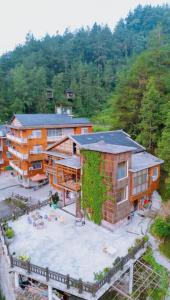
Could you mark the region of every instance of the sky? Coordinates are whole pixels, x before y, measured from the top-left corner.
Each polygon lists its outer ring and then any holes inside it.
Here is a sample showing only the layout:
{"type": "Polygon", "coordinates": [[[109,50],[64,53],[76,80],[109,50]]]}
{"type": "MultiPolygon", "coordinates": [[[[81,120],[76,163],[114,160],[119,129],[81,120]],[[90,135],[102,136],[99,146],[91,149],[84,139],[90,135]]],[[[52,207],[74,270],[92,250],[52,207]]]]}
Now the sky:
{"type": "MultiPolygon", "coordinates": [[[[125,18],[129,11],[134,9],[139,4],[143,5],[147,4],[156,5],[166,3],[164,1],[158,0],[0,0],[0,55],[7,51],[12,50],[19,44],[24,43],[26,34],[31,31],[36,38],[42,38],[47,33],[53,36],[57,31],[62,34],[66,28],[70,28],[70,30],[74,30],[83,26],[92,26],[96,22],[102,24],[108,24],[113,29],[117,22],[121,17],[125,18]]],[[[166,2],[170,2],[170,0],[167,0],[166,2]]]]}

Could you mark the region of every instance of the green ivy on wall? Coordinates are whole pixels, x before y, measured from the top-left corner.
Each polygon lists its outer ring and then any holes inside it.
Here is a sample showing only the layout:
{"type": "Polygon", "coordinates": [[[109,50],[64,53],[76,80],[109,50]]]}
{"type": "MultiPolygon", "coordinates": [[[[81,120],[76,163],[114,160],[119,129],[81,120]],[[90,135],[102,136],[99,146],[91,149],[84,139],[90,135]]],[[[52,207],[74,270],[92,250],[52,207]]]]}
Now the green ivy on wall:
{"type": "Polygon", "coordinates": [[[83,155],[84,159],[83,171],[82,178],[82,206],[85,210],[89,208],[91,209],[90,219],[95,222],[95,223],[100,224],[102,219],[102,206],[106,199],[107,189],[107,188],[104,182],[104,177],[103,177],[101,168],[102,166],[101,153],[87,150],[81,150],[81,154],[83,155]]]}

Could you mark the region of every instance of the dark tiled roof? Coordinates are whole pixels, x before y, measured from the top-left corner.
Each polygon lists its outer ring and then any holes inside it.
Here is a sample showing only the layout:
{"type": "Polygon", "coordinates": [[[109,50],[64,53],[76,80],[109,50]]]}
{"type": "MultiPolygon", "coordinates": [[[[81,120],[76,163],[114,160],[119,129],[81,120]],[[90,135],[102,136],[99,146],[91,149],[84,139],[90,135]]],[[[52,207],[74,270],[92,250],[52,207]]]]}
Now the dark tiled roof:
{"type": "Polygon", "coordinates": [[[140,152],[142,153],[137,153],[132,155],[132,165],[131,169],[134,173],[135,172],[146,169],[149,167],[152,167],[161,164],[165,163],[164,162],[164,161],[154,156],[149,153],[145,152],[140,152]]]}
{"type": "Polygon", "coordinates": [[[86,145],[90,144],[97,143],[100,141],[104,141],[107,144],[117,145],[121,146],[134,147],[136,150],[132,152],[139,152],[144,151],[145,148],[134,141],[130,138],[130,136],[123,131],[121,130],[115,130],[117,131],[102,132],[89,134],[73,135],[72,136],[72,137],[75,141],[81,145],[86,145]]]}
{"type": "Polygon", "coordinates": [[[17,119],[22,125],[23,126],[43,126],[48,125],[46,126],[55,125],[59,125],[86,124],[90,124],[90,122],[88,119],[84,118],[72,118],[72,117],[67,115],[49,114],[16,114],[15,116],[17,119]]]}

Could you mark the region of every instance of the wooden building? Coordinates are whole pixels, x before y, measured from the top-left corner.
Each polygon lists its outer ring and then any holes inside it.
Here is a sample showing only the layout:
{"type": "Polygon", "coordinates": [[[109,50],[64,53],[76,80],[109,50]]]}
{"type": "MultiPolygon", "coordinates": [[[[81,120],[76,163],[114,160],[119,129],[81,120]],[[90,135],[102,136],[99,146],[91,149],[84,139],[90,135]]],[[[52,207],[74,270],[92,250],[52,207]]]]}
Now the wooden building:
{"type": "MultiPolygon", "coordinates": [[[[46,166],[46,171],[49,176],[50,185],[58,191],[60,198],[64,205],[76,200],[77,206],[76,211],[80,213],[81,203],[77,199],[81,198],[83,189],[82,182],[83,167],[85,159],[81,150],[92,151],[97,152],[101,154],[101,166],[100,171],[103,175],[105,183],[108,182],[110,187],[102,207],[102,219],[106,222],[113,224],[129,216],[132,211],[143,208],[150,201],[153,191],[159,187],[160,171],[160,165],[164,162],[144,150],[146,149],[131,139],[130,136],[121,130],[116,131],[76,135],[72,135],[61,140],[48,147],[45,153],[48,157],[48,162],[46,166]]],[[[89,213],[91,208],[89,206],[89,213]]]]}
{"type": "Polygon", "coordinates": [[[4,172],[5,171],[10,169],[9,162],[11,158],[12,157],[10,152],[8,150],[8,141],[6,137],[7,132],[8,130],[6,126],[4,125],[0,125],[0,173],[4,172]]]}
{"type": "Polygon", "coordinates": [[[9,131],[7,134],[7,139],[9,143],[8,150],[12,155],[12,160],[10,161],[10,165],[13,169],[15,174],[20,182],[23,186],[28,187],[34,185],[31,179],[33,177],[37,174],[44,174],[45,170],[44,168],[46,155],[43,152],[50,144],[60,140],[65,136],[72,134],[78,134],[83,133],[92,132],[92,125],[87,119],[83,118],[72,118],[71,116],[58,114],[17,114],[13,116],[13,117],[8,127],[9,131]]]}

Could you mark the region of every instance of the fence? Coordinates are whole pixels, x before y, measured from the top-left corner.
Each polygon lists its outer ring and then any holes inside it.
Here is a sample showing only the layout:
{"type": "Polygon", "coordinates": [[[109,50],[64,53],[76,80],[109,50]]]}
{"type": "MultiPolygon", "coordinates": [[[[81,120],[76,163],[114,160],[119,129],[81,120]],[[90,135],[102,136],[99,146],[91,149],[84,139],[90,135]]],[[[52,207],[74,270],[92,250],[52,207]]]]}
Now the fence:
{"type": "Polygon", "coordinates": [[[0,223],[2,223],[6,221],[13,220],[17,219],[19,217],[29,213],[30,212],[40,208],[47,205],[48,203],[49,205],[49,199],[45,200],[41,202],[39,202],[36,204],[30,205],[26,205],[28,206],[20,211],[16,212],[15,212],[4,217],[0,218],[0,223]]]}
{"type": "MultiPolygon", "coordinates": [[[[134,258],[134,257],[139,251],[145,247],[145,241],[143,238],[140,243],[131,249],[130,253],[129,253],[125,256],[119,259],[119,260],[116,265],[109,269],[108,273],[105,275],[103,279],[94,283],[90,283],[84,282],[80,279],[78,280],[73,278],[68,274],[69,275],[64,275],[57,272],[52,271],[47,268],[44,268],[33,264],[28,261],[23,261],[14,257],[10,254],[8,243],[7,243],[4,230],[2,225],[0,223],[0,228],[2,235],[3,241],[6,248],[7,255],[9,256],[10,260],[11,267],[17,267],[27,271],[28,275],[32,273],[40,275],[44,277],[46,277],[45,278],[47,282],[51,279],[66,285],[67,289],[70,289],[70,287],[76,288],[77,289],[79,294],[86,292],[92,294],[92,296],[95,296],[98,291],[107,283],[111,283],[110,282],[112,278],[118,271],[122,270],[124,266],[129,260],[134,258]]],[[[44,200],[44,202],[31,206],[29,211],[42,207],[44,205],[46,205],[44,200]]]]}

